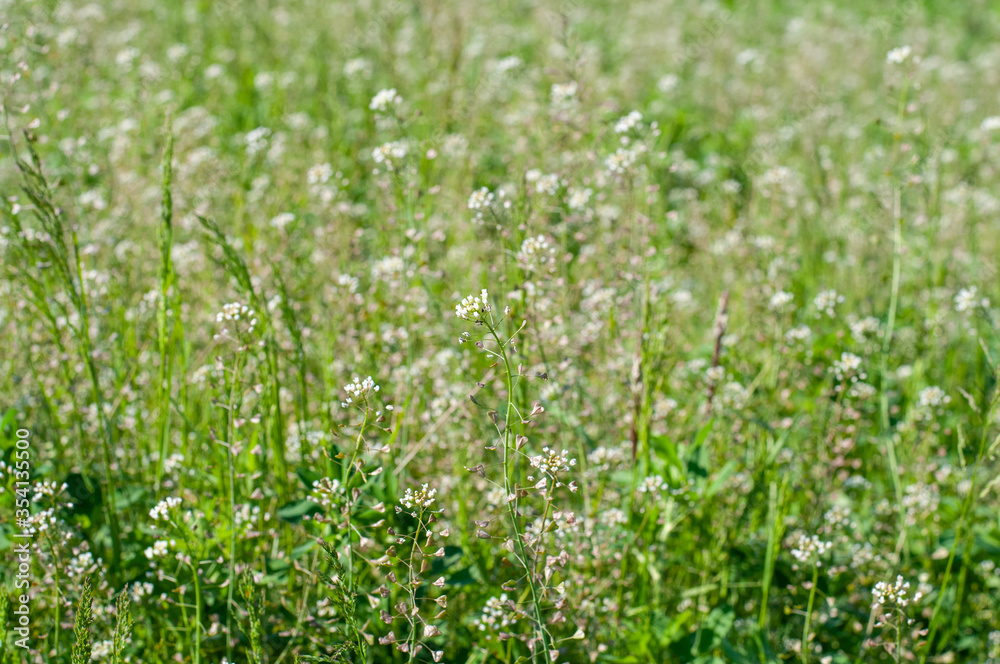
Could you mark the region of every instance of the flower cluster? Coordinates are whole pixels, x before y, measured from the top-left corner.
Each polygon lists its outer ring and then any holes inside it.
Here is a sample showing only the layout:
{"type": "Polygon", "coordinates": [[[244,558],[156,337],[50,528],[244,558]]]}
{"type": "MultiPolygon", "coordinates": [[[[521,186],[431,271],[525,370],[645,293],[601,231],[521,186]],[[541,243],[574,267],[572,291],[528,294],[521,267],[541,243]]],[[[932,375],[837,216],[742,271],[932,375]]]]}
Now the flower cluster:
{"type": "Polygon", "coordinates": [[[272,227],[282,231],[286,229],[289,225],[295,221],[296,217],[294,213],[288,212],[282,212],[275,216],[270,220],[270,224],[272,227]]]}
{"type": "Polygon", "coordinates": [[[824,314],[832,319],[836,316],[836,305],[843,302],[845,298],[836,291],[831,289],[820,292],[814,299],[813,303],[817,311],[817,316],[824,314]]]}
{"type": "Polygon", "coordinates": [[[793,294],[783,291],[777,291],[770,299],[769,304],[769,308],[774,311],[779,312],[785,311],[788,307],[794,303],[794,298],[793,294]]]}
{"type": "Polygon", "coordinates": [[[837,379],[841,381],[848,379],[855,381],[866,378],[866,374],[861,371],[862,358],[849,352],[844,352],[839,359],[834,362],[831,368],[837,379]]]}
{"type": "Polygon", "coordinates": [[[472,192],[469,197],[467,204],[468,209],[473,212],[473,221],[480,224],[484,221],[486,214],[490,212],[497,201],[502,200],[504,209],[510,206],[510,200],[504,200],[506,196],[503,190],[499,190],[495,193],[486,187],[482,187],[472,192]]]}
{"type": "Polygon", "coordinates": [[[407,488],[404,495],[400,500],[401,504],[408,509],[415,509],[413,508],[425,509],[431,507],[435,501],[435,497],[437,493],[437,489],[429,489],[429,484],[423,483],[420,489],[414,490],[411,488],[407,488]]]}
{"type": "Polygon", "coordinates": [[[550,97],[551,102],[554,106],[563,107],[575,100],[578,89],[578,83],[574,81],[560,84],[554,84],[551,86],[550,97]]]}
{"type": "Polygon", "coordinates": [[[339,501],[339,497],[344,493],[344,488],[339,480],[324,477],[312,483],[313,493],[321,506],[327,509],[339,501]]]}
{"type": "Polygon", "coordinates": [[[890,583],[884,582],[878,582],[872,590],[873,605],[886,606],[893,608],[905,608],[910,602],[917,603],[922,599],[923,594],[919,591],[916,592],[911,601],[907,596],[910,585],[901,575],[898,575],[895,581],[890,583]]]}
{"type": "Polygon", "coordinates": [[[325,184],[330,180],[333,175],[333,170],[331,164],[327,162],[328,163],[316,164],[309,168],[307,172],[307,181],[309,185],[320,185],[325,184]]]}
{"type": "MultiPolygon", "coordinates": [[[[488,599],[481,615],[474,621],[473,626],[479,631],[484,632],[507,628],[526,616],[524,612],[517,608],[513,601],[511,601],[506,593],[502,593],[499,597],[494,596],[488,599]]],[[[487,640],[493,637],[486,635],[487,640]]]]}
{"type": "Polygon", "coordinates": [[[886,56],[886,62],[890,64],[901,64],[909,58],[912,52],[911,46],[906,45],[894,48],[889,51],[886,56]]]}
{"type": "Polygon", "coordinates": [[[593,190],[588,187],[583,189],[571,188],[568,191],[567,205],[570,210],[579,211],[585,210],[593,194],[593,190]]]}
{"type": "Polygon", "coordinates": [[[150,510],[149,514],[152,519],[157,521],[162,520],[169,520],[171,511],[182,503],[180,497],[168,497],[162,500],[150,510]]]}
{"type": "Polygon", "coordinates": [[[561,183],[558,174],[543,174],[539,169],[530,169],[525,175],[525,179],[528,183],[533,185],[535,192],[549,196],[555,195],[558,191],[561,183]]]}
{"type": "Polygon", "coordinates": [[[638,111],[634,110],[622,117],[615,123],[614,131],[619,134],[623,134],[627,133],[639,125],[642,119],[642,114],[638,111]]]}
{"type": "Polygon", "coordinates": [[[373,149],[372,154],[372,159],[377,164],[383,165],[389,172],[394,171],[398,168],[399,164],[407,155],[409,151],[409,145],[404,141],[395,141],[385,143],[373,149]]]}
{"type": "Polygon", "coordinates": [[[244,140],[246,147],[247,155],[253,157],[268,147],[268,139],[271,134],[271,130],[267,128],[261,127],[250,131],[245,135],[244,140]]]}
{"type": "Polygon", "coordinates": [[[351,382],[347,383],[344,387],[345,392],[349,395],[345,400],[341,402],[342,407],[346,408],[357,400],[366,399],[372,392],[376,393],[380,391],[380,386],[376,384],[370,375],[362,381],[359,377],[355,376],[351,382]]]}
{"type": "Polygon", "coordinates": [[[665,479],[660,475],[650,475],[644,478],[637,490],[640,493],[650,493],[656,495],[669,490],[669,486],[665,479]]]}
{"type": "Polygon", "coordinates": [[[470,295],[464,298],[455,308],[456,316],[464,320],[474,321],[481,320],[481,315],[492,310],[489,300],[488,290],[483,288],[479,296],[474,295],[470,295]]]}
{"type": "MultiPolygon", "coordinates": [[[[68,488],[67,483],[59,483],[52,481],[43,481],[36,484],[34,488],[35,494],[32,499],[35,502],[39,502],[45,498],[54,498],[68,488]]],[[[66,506],[72,508],[74,504],[70,503],[66,506]]]]}
{"type": "Polygon", "coordinates": [[[533,270],[538,268],[551,262],[555,252],[555,250],[543,235],[526,238],[522,243],[518,258],[519,262],[528,270],[533,270]]]}
{"type": "Polygon", "coordinates": [[[988,298],[978,298],[978,290],[976,286],[969,286],[971,287],[961,289],[954,297],[954,304],[956,312],[965,313],[972,312],[980,307],[984,309],[989,308],[990,302],[988,298]]]}
{"type": "Polygon", "coordinates": [[[605,166],[609,174],[621,176],[629,172],[636,162],[638,154],[635,150],[619,147],[614,154],[609,155],[605,160],[605,166]]]}
{"type": "MultiPolygon", "coordinates": [[[[221,311],[216,314],[216,322],[224,323],[228,321],[237,323],[243,321],[248,323],[247,333],[252,333],[256,327],[258,323],[254,309],[244,304],[236,302],[233,302],[224,304],[221,311]]],[[[224,336],[227,331],[224,327],[218,336],[224,336]]]]}
{"type": "Polygon", "coordinates": [[[541,473],[552,476],[560,472],[564,472],[577,464],[576,459],[570,459],[568,453],[565,449],[558,453],[546,446],[543,450],[543,454],[530,457],[529,460],[531,467],[538,469],[541,473]]]}
{"type": "Polygon", "coordinates": [[[393,284],[401,280],[406,271],[406,263],[400,256],[387,256],[378,260],[372,265],[371,272],[373,280],[393,284]]]}
{"type": "Polygon", "coordinates": [[[151,560],[164,557],[169,553],[169,548],[175,545],[175,540],[157,540],[152,547],[147,547],[144,552],[147,559],[151,560]]]}
{"type": "Polygon", "coordinates": [[[790,552],[792,556],[798,563],[805,564],[814,564],[818,567],[823,565],[819,559],[831,549],[833,543],[820,540],[816,535],[812,535],[800,534],[795,544],[790,552]]]}
{"type": "Polygon", "coordinates": [[[392,108],[398,107],[402,101],[402,97],[397,92],[395,88],[381,90],[373,97],[369,105],[369,109],[380,113],[384,113],[392,108]]]}

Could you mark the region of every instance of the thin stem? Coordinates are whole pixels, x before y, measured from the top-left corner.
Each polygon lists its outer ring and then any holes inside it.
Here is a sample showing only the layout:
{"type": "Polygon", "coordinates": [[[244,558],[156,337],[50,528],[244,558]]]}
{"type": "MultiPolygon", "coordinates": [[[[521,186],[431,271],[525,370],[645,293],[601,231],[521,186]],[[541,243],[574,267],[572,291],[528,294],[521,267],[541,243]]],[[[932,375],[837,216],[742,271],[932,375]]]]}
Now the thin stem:
{"type": "Polygon", "coordinates": [[[897,502],[899,526],[899,539],[895,550],[897,562],[902,551],[906,535],[905,514],[903,504],[903,495],[889,413],[889,383],[888,360],[894,329],[898,300],[901,270],[902,240],[902,228],[900,193],[897,188],[894,201],[894,239],[893,268],[890,303],[886,331],[882,346],[881,373],[880,417],[882,433],[885,438],[886,452],[897,502]]]}
{"type": "MultiPolygon", "coordinates": [[[[952,546],[949,555],[944,575],[935,605],[932,613],[928,635],[926,641],[927,647],[921,657],[920,664],[925,664],[932,647],[938,628],[938,619],[950,579],[958,545],[961,540],[966,519],[975,496],[978,475],[986,449],[990,422],[989,418],[984,424],[979,447],[968,492],[963,503],[952,546]]],[[[989,413],[994,412],[997,400],[1000,399],[1000,390],[998,390],[990,407],[989,413]]]]}
{"type": "Polygon", "coordinates": [[[121,559],[121,541],[116,502],[111,447],[113,443],[111,426],[104,408],[104,397],[100,386],[98,373],[92,350],[90,335],[90,320],[84,281],[77,234],[73,230],[72,239],[76,261],[76,269],[79,286],[79,310],[80,320],[78,337],[91,383],[93,396],[102,430],[102,453],[106,476],[106,490],[108,501],[105,511],[111,531],[114,563],[111,569],[116,569],[121,559]]]}
{"type": "MultiPolygon", "coordinates": [[[[195,638],[194,651],[193,658],[194,664],[200,664],[200,642],[202,626],[201,592],[197,566],[193,562],[188,564],[192,571],[195,591],[195,603],[196,615],[195,638]]],[[[195,551],[187,530],[180,527],[176,522],[171,522],[174,528],[180,532],[185,541],[189,556],[195,551]]]]}
{"type": "Polygon", "coordinates": [[[236,547],[237,543],[235,477],[235,463],[233,448],[236,433],[235,418],[239,405],[236,401],[241,375],[242,363],[238,354],[230,386],[228,404],[227,431],[226,447],[227,453],[229,501],[230,513],[230,548],[228,578],[227,609],[227,634],[226,645],[227,659],[231,659],[232,639],[232,616],[234,612],[234,599],[236,547]]]}
{"type": "Polygon", "coordinates": [[[814,562],[813,567],[812,581],[807,606],[806,614],[800,651],[803,664],[808,664],[808,644],[811,619],[818,580],[818,563],[814,562]]]}
{"type": "MultiPolygon", "coordinates": [[[[416,609],[416,594],[414,582],[414,561],[413,550],[420,550],[418,542],[421,528],[423,524],[423,509],[421,509],[416,531],[413,537],[413,549],[411,552],[409,564],[409,578],[408,589],[412,608],[416,609]]],[[[414,660],[415,655],[417,631],[417,623],[413,621],[412,617],[408,617],[411,623],[411,632],[408,641],[408,664],[412,664],[414,660]]]]}
{"type": "Polygon", "coordinates": [[[347,553],[348,561],[347,568],[349,588],[353,591],[354,556],[353,545],[353,528],[352,517],[354,501],[352,499],[350,485],[357,473],[356,464],[364,439],[364,435],[369,419],[370,409],[366,400],[364,404],[365,415],[355,443],[355,447],[349,464],[342,474],[346,499],[345,510],[345,515],[347,526],[347,553]]]}
{"type": "MultiPolygon", "coordinates": [[[[492,325],[483,322],[498,346],[504,366],[507,391],[507,405],[504,423],[503,476],[507,509],[530,590],[536,622],[536,633],[546,651],[551,650],[542,618],[539,594],[532,571],[528,564],[528,557],[518,524],[518,520],[514,505],[517,499],[511,500],[510,458],[511,444],[510,440],[511,430],[511,421],[514,410],[513,400],[514,396],[514,377],[504,343],[500,339],[492,325]]],[[[532,661],[536,661],[537,650],[533,647],[531,651],[532,661]]]]}
{"type": "Polygon", "coordinates": [[[897,607],[896,642],[896,646],[894,652],[894,659],[897,664],[900,660],[902,643],[902,627],[905,623],[905,616],[902,611],[902,610],[897,607]]]}

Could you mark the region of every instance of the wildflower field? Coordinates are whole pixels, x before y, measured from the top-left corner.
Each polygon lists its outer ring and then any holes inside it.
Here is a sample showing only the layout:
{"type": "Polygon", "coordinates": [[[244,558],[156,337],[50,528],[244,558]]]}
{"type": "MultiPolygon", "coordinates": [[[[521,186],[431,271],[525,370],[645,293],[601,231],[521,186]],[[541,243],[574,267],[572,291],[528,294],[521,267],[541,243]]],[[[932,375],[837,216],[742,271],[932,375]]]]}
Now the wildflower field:
{"type": "Polygon", "coordinates": [[[488,3],[454,0],[0,0],[0,557],[0,663],[295,664],[299,662],[505,664],[1000,663],[1000,6],[985,0],[867,1],[528,0],[488,3]]]}

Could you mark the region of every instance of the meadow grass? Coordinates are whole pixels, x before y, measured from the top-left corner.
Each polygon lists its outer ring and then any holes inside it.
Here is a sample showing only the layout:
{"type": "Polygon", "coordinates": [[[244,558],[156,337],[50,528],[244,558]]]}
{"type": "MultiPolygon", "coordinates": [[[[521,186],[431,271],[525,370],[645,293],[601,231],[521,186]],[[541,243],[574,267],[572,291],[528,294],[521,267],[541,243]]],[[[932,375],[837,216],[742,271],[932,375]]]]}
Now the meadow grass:
{"type": "Polygon", "coordinates": [[[0,551],[0,663],[292,664],[296,662],[514,664],[1000,662],[1000,345],[996,258],[1000,148],[1000,10],[989,2],[612,2],[178,1],[0,0],[0,86],[5,124],[0,159],[0,551]]]}

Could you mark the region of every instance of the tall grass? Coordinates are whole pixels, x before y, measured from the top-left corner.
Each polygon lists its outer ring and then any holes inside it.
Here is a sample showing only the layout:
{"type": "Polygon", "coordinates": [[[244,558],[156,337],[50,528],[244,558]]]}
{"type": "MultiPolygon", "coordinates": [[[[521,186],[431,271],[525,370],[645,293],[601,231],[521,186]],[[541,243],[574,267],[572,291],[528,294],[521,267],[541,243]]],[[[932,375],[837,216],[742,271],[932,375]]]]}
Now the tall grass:
{"type": "Polygon", "coordinates": [[[522,664],[1000,662],[1000,538],[996,233],[1000,114],[995,96],[1000,18],[989,5],[739,2],[341,3],[57,2],[26,0],[4,6],[0,67],[5,132],[0,160],[0,453],[0,661],[292,664],[296,662],[522,664]],[[30,607],[29,653],[18,646],[23,604],[30,607]],[[14,547],[30,534],[30,562],[14,547]]]}

